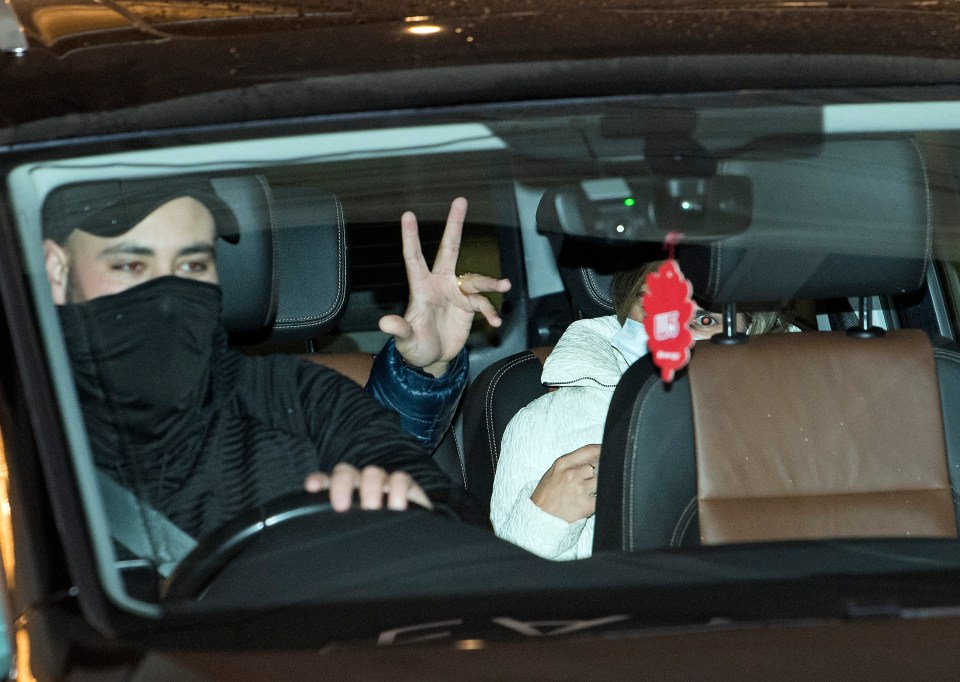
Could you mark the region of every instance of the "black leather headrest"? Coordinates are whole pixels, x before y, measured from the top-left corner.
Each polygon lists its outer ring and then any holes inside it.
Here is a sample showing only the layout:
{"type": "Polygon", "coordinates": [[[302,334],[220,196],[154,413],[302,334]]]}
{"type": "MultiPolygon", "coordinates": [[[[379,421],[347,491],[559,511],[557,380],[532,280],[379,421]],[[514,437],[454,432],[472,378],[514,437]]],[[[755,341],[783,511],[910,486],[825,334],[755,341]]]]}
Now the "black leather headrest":
{"type": "Polygon", "coordinates": [[[574,304],[584,317],[597,317],[613,314],[614,308],[610,286],[613,278],[613,273],[601,273],[591,267],[568,267],[560,266],[560,273],[569,294],[574,304]]]}
{"type": "Polygon", "coordinates": [[[337,196],[327,191],[300,185],[275,185],[273,190],[277,245],[277,275],[279,283],[279,301],[272,339],[279,341],[302,341],[312,339],[332,329],[343,314],[349,289],[347,240],[342,206],[337,196]]]}
{"type": "Polygon", "coordinates": [[[277,291],[274,276],[274,236],[269,188],[261,175],[213,177],[210,182],[216,192],[233,212],[236,218],[240,237],[237,243],[217,240],[217,268],[223,295],[223,321],[228,331],[235,333],[249,333],[265,329],[272,324],[276,310],[277,291]]]}
{"type": "Polygon", "coordinates": [[[706,303],[778,301],[794,298],[829,298],[899,294],[914,291],[923,284],[932,244],[931,201],[924,158],[913,139],[870,139],[819,141],[785,150],[783,145],[751,151],[722,163],[717,172],[750,176],[753,184],[753,216],[747,231],[703,246],[683,246],[677,252],[684,273],[693,283],[695,296],[706,303]]]}
{"type": "Polygon", "coordinates": [[[541,198],[536,214],[537,228],[538,232],[547,236],[558,262],[558,269],[566,289],[576,307],[584,317],[595,317],[608,315],[613,312],[613,303],[610,288],[612,272],[601,272],[590,266],[590,254],[584,252],[593,250],[580,244],[575,244],[560,237],[562,230],[556,206],[557,191],[548,189],[541,198]]]}

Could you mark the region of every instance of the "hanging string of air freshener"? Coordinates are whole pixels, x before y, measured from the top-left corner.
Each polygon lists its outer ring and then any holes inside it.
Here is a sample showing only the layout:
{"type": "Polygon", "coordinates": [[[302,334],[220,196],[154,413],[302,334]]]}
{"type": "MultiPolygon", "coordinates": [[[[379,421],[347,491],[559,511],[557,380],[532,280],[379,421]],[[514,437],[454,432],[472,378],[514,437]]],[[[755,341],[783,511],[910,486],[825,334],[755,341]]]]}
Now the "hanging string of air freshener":
{"type": "Polygon", "coordinates": [[[657,270],[646,277],[647,293],[642,296],[642,305],[645,313],[644,324],[648,337],[648,346],[653,362],[660,370],[663,382],[668,383],[672,381],[676,371],[686,366],[689,361],[694,340],[689,328],[695,313],[695,306],[692,300],[692,285],[684,277],[675,258],[675,247],[683,235],[677,232],[669,232],[665,238],[664,247],[669,256],[657,270]]]}

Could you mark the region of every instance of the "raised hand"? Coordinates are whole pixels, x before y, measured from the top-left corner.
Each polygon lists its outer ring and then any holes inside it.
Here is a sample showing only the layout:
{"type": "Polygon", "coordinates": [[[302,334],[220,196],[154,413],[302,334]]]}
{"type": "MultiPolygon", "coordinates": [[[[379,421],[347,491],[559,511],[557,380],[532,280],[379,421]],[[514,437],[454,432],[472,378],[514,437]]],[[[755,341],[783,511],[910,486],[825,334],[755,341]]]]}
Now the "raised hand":
{"type": "Polygon", "coordinates": [[[508,279],[497,279],[478,274],[465,274],[458,279],[456,269],[467,206],[467,200],[461,197],[452,202],[438,252],[432,270],[428,267],[421,248],[416,217],[409,210],[401,218],[403,254],[410,292],[408,306],[403,316],[389,315],[380,319],[379,326],[382,331],[394,336],[397,349],[409,365],[421,368],[434,376],[442,375],[450,362],[466,343],[475,313],[482,313],[491,326],[500,327],[501,319],[492,304],[483,294],[490,292],[507,292],[511,285],[508,279]]]}

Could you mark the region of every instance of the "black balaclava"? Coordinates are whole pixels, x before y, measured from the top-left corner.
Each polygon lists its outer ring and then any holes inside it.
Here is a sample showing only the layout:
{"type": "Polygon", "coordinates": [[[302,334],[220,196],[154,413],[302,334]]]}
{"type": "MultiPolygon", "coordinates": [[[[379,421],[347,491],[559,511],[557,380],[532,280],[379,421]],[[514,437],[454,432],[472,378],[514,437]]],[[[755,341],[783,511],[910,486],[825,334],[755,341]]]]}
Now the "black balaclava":
{"type": "Polygon", "coordinates": [[[213,398],[211,372],[219,337],[223,333],[220,325],[221,291],[216,285],[168,275],[116,294],[60,307],[61,322],[90,439],[98,465],[113,469],[134,456],[138,475],[160,474],[169,465],[164,454],[182,448],[186,441],[202,438],[205,418],[213,398]]]}

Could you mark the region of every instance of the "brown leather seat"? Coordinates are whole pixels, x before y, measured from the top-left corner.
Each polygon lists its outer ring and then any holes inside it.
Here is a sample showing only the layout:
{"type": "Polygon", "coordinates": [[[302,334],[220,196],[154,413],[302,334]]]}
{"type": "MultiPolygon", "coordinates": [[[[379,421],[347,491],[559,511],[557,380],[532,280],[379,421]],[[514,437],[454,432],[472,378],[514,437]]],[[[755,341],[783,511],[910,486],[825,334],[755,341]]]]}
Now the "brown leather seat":
{"type": "Polygon", "coordinates": [[[837,537],[916,536],[938,537],[957,536],[933,349],[927,334],[918,330],[893,330],[872,340],[835,333],[815,332],[758,337],[741,346],[702,345],[689,369],[697,460],[698,504],[701,542],[705,544],[765,540],[837,537]],[[713,409],[723,404],[736,404],[736,410],[713,409]]]}
{"type": "Polygon", "coordinates": [[[355,353],[313,353],[301,355],[306,359],[317,364],[320,364],[335,370],[352,380],[363,388],[368,382],[374,359],[372,354],[357,352],[355,353]]]}

